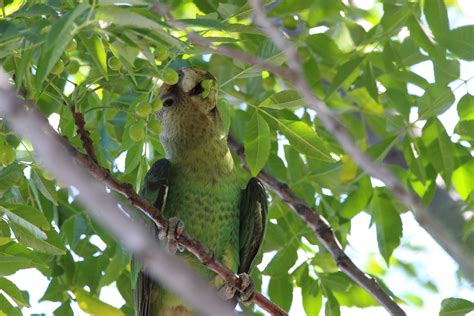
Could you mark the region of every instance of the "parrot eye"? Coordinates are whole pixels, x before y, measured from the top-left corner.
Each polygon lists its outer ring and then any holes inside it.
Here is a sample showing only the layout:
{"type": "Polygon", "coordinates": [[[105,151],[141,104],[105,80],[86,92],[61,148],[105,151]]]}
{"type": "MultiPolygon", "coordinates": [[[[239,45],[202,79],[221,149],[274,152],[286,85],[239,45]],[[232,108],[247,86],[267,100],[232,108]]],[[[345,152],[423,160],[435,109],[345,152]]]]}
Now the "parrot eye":
{"type": "Polygon", "coordinates": [[[202,93],[204,90],[204,89],[201,84],[203,82],[199,82],[190,92],[189,94],[192,96],[198,95],[202,93]]]}

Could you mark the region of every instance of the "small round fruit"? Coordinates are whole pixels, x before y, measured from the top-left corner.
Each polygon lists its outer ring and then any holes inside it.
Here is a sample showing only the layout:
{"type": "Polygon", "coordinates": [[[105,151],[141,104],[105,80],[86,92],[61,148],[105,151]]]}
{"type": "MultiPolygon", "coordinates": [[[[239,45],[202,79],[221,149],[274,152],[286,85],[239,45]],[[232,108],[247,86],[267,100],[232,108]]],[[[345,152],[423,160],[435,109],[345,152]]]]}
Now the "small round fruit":
{"type": "Polygon", "coordinates": [[[16,152],[14,148],[12,146],[8,145],[5,145],[0,148],[0,164],[4,165],[5,166],[9,165],[15,161],[16,157],[16,152]]]}
{"type": "Polygon", "coordinates": [[[154,133],[159,134],[161,130],[161,125],[159,121],[155,119],[152,119],[148,124],[148,129],[154,133]]]}
{"type": "Polygon", "coordinates": [[[60,59],[53,67],[51,71],[52,74],[56,75],[60,75],[64,70],[65,66],[64,67],[64,62],[60,59]]]}
{"type": "Polygon", "coordinates": [[[73,75],[77,73],[79,71],[80,65],[78,61],[74,59],[72,59],[69,63],[66,68],[67,72],[71,75],[73,75]]]}
{"type": "Polygon", "coordinates": [[[110,69],[117,71],[121,69],[122,65],[122,64],[118,58],[114,56],[111,56],[108,60],[108,65],[110,69]]]}
{"type": "Polygon", "coordinates": [[[155,56],[156,60],[160,61],[160,62],[165,60],[170,56],[169,51],[167,48],[163,47],[158,47],[155,51],[155,56]]]}
{"type": "Polygon", "coordinates": [[[283,19],[282,23],[284,27],[290,30],[294,30],[297,29],[298,25],[298,20],[296,20],[294,15],[286,15],[283,19]]]}
{"type": "Polygon", "coordinates": [[[130,138],[134,141],[139,141],[143,139],[145,135],[144,127],[143,124],[139,123],[133,123],[129,128],[129,134],[130,138]]]}
{"type": "Polygon", "coordinates": [[[77,43],[73,38],[73,41],[72,39],[66,47],[65,50],[66,52],[70,52],[74,51],[77,47],[77,43]]]}
{"type": "Polygon", "coordinates": [[[152,109],[155,113],[156,112],[160,111],[163,106],[163,101],[161,99],[157,98],[153,101],[152,105],[152,109]]]}
{"type": "Polygon", "coordinates": [[[42,176],[47,180],[52,181],[50,180],[54,180],[54,176],[52,175],[47,171],[43,170],[42,172],[42,176]]]}
{"type": "Polygon", "coordinates": [[[276,82],[275,78],[272,76],[270,76],[263,79],[263,88],[267,91],[269,91],[273,90],[274,86],[275,86],[276,82]]]}
{"type": "Polygon", "coordinates": [[[152,111],[152,106],[150,103],[146,102],[139,102],[135,107],[135,111],[137,115],[143,118],[147,117],[152,111]]]}
{"type": "Polygon", "coordinates": [[[166,68],[163,73],[163,81],[167,84],[169,85],[173,85],[177,83],[179,79],[179,75],[178,74],[174,69],[170,68],[166,68]]]}

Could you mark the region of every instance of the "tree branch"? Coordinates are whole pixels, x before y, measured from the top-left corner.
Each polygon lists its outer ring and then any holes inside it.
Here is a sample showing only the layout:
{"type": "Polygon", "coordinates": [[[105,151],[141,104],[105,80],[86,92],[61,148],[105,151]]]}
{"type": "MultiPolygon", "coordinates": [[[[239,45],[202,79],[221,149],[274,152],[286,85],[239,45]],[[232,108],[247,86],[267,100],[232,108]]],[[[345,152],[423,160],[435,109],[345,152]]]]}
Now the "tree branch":
{"type": "MultiPolygon", "coordinates": [[[[400,308],[390,296],[384,292],[382,288],[377,283],[375,279],[369,276],[360,270],[345,253],[337,239],[332,229],[327,220],[314,209],[301,199],[297,197],[285,183],[279,181],[263,170],[259,173],[258,178],[263,182],[285,203],[314,231],[317,238],[321,243],[331,254],[335,260],[340,270],[347,274],[350,278],[367,291],[370,295],[393,315],[405,315],[404,311],[400,308]]],[[[236,153],[244,164],[245,167],[248,168],[245,158],[244,149],[232,136],[229,136],[229,145],[236,153]]]]}
{"type": "MultiPolygon", "coordinates": [[[[190,269],[175,257],[166,253],[144,226],[132,221],[118,207],[119,203],[106,191],[104,184],[126,196],[133,205],[138,207],[155,222],[157,226],[163,228],[167,226],[167,221],[159,215],[159,211],[136,194],[130,185],[122,183],[113,178],[109,171],[99,166],[89,157],[79,152],[68,142],[59,136],[33,104],[18,98],[9,84],[6,74],[0,71],[0,112],[4,113],[14,129],[23,136],[29,138],[45,167],[61,181],[77,188],[80,193],[77,198],[86,208],[94,219],[101,224],[124,245],[142,261],[145,269],[150,276],[178,294],[202,313],[216,315],[235,315],[230,304],[221,300],[213,289],[190,269]],[[104,183],[98,182],[97,177],[104,183]]],[[[242,285],[239,278],[225,266],[214,258],[210,250],[186,234],[182,234],[178,241],[208,267],[229,282],[234,285],[237,290],[242,291],[242,285]]],[[[266,298],[260,293],[256,293],[252,300],[266,310],[275,315],[287,315],[281,309],[266,298]]]]}

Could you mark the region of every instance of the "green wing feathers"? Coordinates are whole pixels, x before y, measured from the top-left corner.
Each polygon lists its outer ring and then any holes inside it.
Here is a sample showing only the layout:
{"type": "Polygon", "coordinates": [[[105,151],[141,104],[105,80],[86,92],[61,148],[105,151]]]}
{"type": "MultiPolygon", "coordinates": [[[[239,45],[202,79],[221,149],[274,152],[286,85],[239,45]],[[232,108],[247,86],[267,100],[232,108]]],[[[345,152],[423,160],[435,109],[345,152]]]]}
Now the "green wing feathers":
{"type": "MultiPolygon", "coordinates": [[[[154,163],[144,178],[144,182],[140,191],[140,196],[144,197],[147,201],[151,203],[157,208],[162,211],[165,207],[168,188],[170,168],[170,162],[164,158],[154,163]]],[[[149,316],[153,315],[153,310],[156,309],[156,293],[159,289],[158,287],[148,275],[140,271],[142,265],[133,257],[131,271],[132,269],[132,288],[134,288],[135,315],[140,316],[149,316]]],[[[153,230],[156,236],[158,236],[158,230],[154,224],[150,222],[150,230],[153,230]]]]}
{"type": "Polygon", "coordinates": [[[262,243],[265,230],[267,213],[268,211],[267,197],[263,185],[257,178],[253,177],[249,181],[245,190],[242,191],[240,203],[240,247],[239,251],[240,257],[240,261],[238,273],[250,273],[257,255],[262,243]]]}

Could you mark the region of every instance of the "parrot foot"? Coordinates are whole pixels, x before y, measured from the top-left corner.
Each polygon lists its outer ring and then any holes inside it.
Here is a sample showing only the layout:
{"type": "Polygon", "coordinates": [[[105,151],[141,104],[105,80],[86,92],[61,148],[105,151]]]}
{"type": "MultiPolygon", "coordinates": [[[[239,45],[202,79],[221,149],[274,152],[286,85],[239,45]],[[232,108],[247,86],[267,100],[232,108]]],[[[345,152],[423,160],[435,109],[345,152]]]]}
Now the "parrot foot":
{"type": "Polygon", "coordinates": [[[175,254],[178,250],[181,252],[185,250],[178,244],[177,240],[181,235],[184,231],[184,223],[176,217],[172,217],[168,219],[168,226],[164,229],[160,231],[158,236],[160,240],[167,239],[167,249],[170,253],[175,254]]]}
{"type": "MultiPolygon", "coordinates": [[[[255,292],[255,286],[251,279],[247,273],[242,273],[238,275],[242,283],[243,291],[238,294],[237,297],[240,302],[247,306],[250,304],[255,292]]],[[[219,293],[224,299],[228,300],[234,297],[236,293],[236,290],[231,284],[227,283],[220,288],[219,293]]]]}
{"type": "Polygon", "coordinates": [[[238,297],[240,302],[247,306],[250,305],[251,302],[255,293],[255,286],[253,282],[247,273],[243,273],[239,274],[239,276],[240,280],[241,279],[243,291],[239,293],[238,297]]]}

